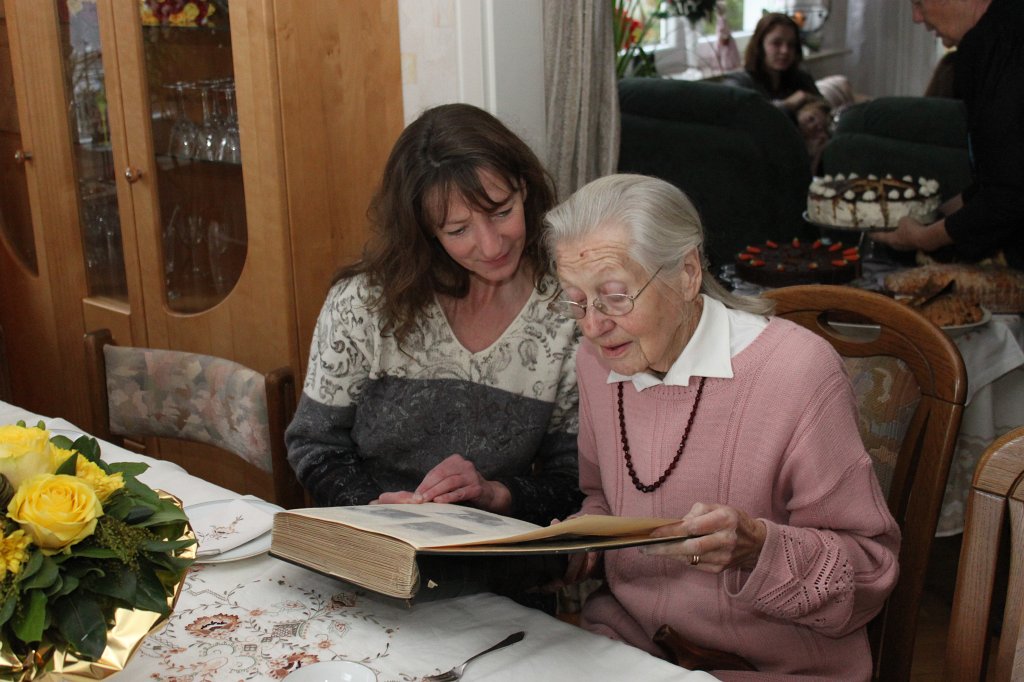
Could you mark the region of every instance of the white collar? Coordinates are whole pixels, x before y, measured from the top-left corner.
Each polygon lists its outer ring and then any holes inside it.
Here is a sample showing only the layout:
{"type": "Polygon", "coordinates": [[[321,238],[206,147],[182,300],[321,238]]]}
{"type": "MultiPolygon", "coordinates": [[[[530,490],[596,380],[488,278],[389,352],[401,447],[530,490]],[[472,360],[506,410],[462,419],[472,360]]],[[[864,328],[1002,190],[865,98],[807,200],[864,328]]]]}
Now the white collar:
{"type": "Polygon", "coordinates": [[[688,386],[691,377],[730,378],[734,376],[731,359],[747,346],[767,325],[767,318],[727,308],[723,303],[702,293],[703,309],[696,329],[683,350],[662,379],[646,370],[628,377],[610,370],[607,383],[631,381],[638,391],[658,385],[688,386]]]}

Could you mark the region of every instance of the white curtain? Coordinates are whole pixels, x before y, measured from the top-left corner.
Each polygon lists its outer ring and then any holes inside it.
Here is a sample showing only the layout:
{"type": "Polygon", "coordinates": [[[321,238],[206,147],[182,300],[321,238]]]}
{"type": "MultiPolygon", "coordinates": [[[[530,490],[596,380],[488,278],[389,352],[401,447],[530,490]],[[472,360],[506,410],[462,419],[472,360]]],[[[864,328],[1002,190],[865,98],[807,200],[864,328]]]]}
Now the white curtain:
{"type": "MultiPolygon", "coordinates": [[[[845,72],[856,91],[873,97],[898,95],[913,96],[922,95],[941,51],[935,37],[921,25],[914,24],[910,0],[846,0],[846,47],[852,51],[846,58],[845,72]]],[[[833,11],[838,3],[843,0],[833,0],[833,11]]]]}
{"type": "Polygon", "coordinates": [[[611,3],[606,0],[580,0],[572,2],[561,0],[544,0],[545,90],[548,157],[548,169],[555,179],[561,200],[589,181],[613,172],[617,165],[619,141],[619,114],[614,66],[611,3]]]}

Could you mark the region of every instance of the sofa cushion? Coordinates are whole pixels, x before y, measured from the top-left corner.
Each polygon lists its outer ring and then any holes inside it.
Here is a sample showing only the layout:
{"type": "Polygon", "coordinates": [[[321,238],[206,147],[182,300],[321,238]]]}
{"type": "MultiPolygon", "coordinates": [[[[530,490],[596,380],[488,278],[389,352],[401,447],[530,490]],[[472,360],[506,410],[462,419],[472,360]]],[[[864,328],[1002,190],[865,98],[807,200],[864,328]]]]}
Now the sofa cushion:
{"type": "Polygon", "coordinates": [[[815,236],[801,219],[810,180],[809,161],[803,140],[786,115],[754,92],[711,83],[635,78],[620,80],[619,94],[622,125],[618,171],[640,173],[665,179],[685,191],[699,210],[707,231],[706,251],[714,271],[747,245],[766,240],[815,236]]]}
{"type": "Polygon", "coordinates": [[[906,174],[938,179],[943,198],[947,199],[963,190],[970,182],[970,170],[967,147],[966,113],[962,102],[953,99],[917,97],[883,97],[847,108],[840,117],[835,133],[823,152],[823,168],[826,173],[891,174],[898,178],[906,174]]]}

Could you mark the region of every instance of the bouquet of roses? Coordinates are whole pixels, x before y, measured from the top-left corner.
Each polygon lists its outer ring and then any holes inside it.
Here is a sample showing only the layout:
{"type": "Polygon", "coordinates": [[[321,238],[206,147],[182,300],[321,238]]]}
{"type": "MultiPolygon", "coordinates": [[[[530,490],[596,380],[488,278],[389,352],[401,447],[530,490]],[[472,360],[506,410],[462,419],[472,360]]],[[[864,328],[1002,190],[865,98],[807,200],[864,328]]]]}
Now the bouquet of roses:
{"type": "MultiPolygon", "coordinates": [[[[100,660],[108,644],[108,633],[123,612],[153,612],[152,623],[169,615],[174,596],[194,558],[194,540],[180,505],[139,482],[136,477],[149,467],[139,463],[107,463],[101,460],[97,441],[84,435],[73,442],[60,434],[52,438],[42,423],[30,428],[21,423],[0,427],[0,510],[4,511],[0,536],[0,679],[26,680],[55,670],[54,659],[86,661],[100,660]]],[[[148,626],[127,648],[130,653],[148,630],[148,626]]]]}

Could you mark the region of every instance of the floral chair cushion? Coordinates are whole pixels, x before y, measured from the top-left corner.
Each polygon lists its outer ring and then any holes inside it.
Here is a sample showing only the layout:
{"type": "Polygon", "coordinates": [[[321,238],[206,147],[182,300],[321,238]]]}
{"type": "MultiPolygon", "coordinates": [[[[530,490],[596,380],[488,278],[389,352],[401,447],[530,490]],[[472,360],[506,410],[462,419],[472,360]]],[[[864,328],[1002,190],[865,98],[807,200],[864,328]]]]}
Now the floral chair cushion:
{"type": "Polygon", "coordinates": [[[859,408],[859,429],[866,449],[873,460],[875,470],[884,494],[888,496],[898,454],[908,428],[921,398],[920,389],[912,373],[903,361],[893,357],[876,356],[863,358],[855,357],[843,358],[853,386],[859,408]]]}
{"type": "Polygon", "coordinates": [[[108,345],[104,349],[110,424],[112,433],[123,436],[174,438],[202,442],[231,452],[264,471],[270,472],[272,468],[265,376],[233,361],[205,355],[173,351],[108,345]]]}

